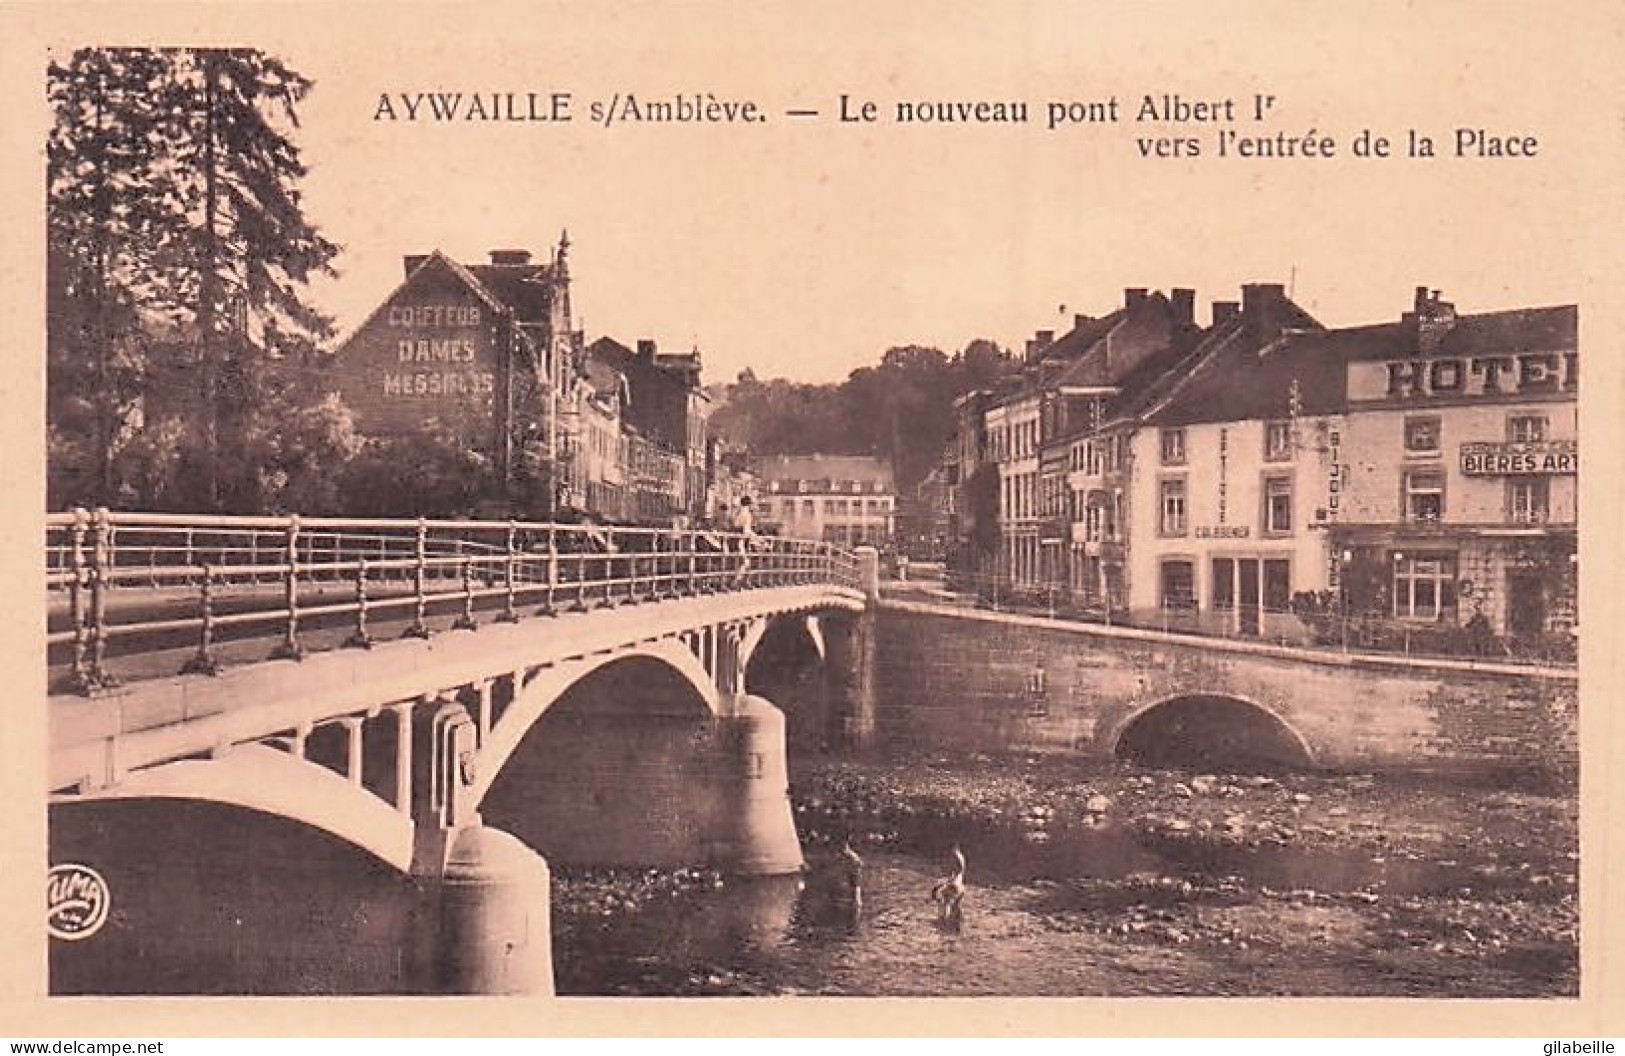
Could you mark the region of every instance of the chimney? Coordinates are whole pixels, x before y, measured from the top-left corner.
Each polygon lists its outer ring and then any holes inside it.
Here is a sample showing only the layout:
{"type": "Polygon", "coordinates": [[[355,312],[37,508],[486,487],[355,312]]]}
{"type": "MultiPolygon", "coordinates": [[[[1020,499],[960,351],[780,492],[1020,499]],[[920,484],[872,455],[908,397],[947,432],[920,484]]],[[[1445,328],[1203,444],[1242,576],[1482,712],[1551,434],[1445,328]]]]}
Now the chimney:
{"type": "Polygon", "coordinates": [[[532,256],[530,251],[521,249],[494,249],[489,252],[490,261],[491,265],[506,266],[523,266],[529,264],[532,256]]]}
{"type": "Polygon", "coordinates": [[[1170,301],[1175,324],[1184,327],[1194,326],[1194,307],[1195,289],[1173,288],[1170,292],[1170,301]]]}
{"type": "Polygon", "coordinates": [[[638,360],[653,364],[656,354],[656,342],[651,339],[638,339],[636,353],[638,360]]]}
{"type": "Polygon", "coordinates": [[[428,254],[413,254],[404,256],[404,268],[405,276],[409,278],[428,258],[428,254]]]}
{"type": "Polygon", "coordinates": [[[1124,295],[1124,300],[1125,308],[1132,310],[1141,304],[1146,300],[1148,291],[1146,288],[1125,288],[1124,295]]]}
{"type": "Polygon", "coordinates": [[[1242,311],[1246,314],[1254,315],[1277,304],[1285,299],[1285,287],[1281,284],[1252,283],[1242,285],[1242,311]]]}
{"type": "Polygon", "coordinates": [[[1083,313],[1075,313],[1074,318],[1074,329],[1081,329],[1093,321],[1092,317],[1083,313]]]}
{"type": "Polygon", "coordinates": [[[1235,317],[1239,313],[1240,307],[1239,303],[1235,301],[1213,301],[1211,308],[1211,325],[1216,327],[1235,317]]]}
{"type": "Polygon", "coordinates": [[[1456,313],[1453,303],[1441,300],[1441,290],[1430,290],[1424,286],[1418,286],[1415,291],[1414,312],[1413,316],[1417,330],[1417,346],[1419,353],[1430,354],[1436,352],[1445,336],[1453,327],[1456,321],[1456,313]]]}
{"type": "Polygon", "coordinates": [[[1242,315],[1248,329],[1249,337],[1254,344],[1262,346],[1278,337],[1283,329],[1282,314],[1279,310],[1285,299],[1285,289],[1283,284],[1252,283],[1242,285],[1242,315]]]}
{"type": "Polygon", "coordinates": [[[1054,330],[1040,330],[1035,332],[1035,336],[1026,342],[1026,358],[1030,360],[1038,358],[1054,343],[1054,330]]]}

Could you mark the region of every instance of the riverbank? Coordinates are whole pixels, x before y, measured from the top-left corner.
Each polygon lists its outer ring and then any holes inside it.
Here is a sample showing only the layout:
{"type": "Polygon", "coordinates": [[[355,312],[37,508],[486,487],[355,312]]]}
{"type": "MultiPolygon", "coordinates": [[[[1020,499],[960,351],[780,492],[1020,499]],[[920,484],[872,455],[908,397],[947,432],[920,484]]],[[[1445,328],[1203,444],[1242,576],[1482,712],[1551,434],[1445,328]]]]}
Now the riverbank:
{"type": "Polygon", "coordinates": [[[1572,996],[1578,992],[1577,798],[1563,792],[1483,788],[1392,776],[1199,774],[1103,766],[1064,755],[1009,755],[897,759],[803,758],[794,763],[793,802],[812,871],[773,886],[705,873],[559,876],[554,900],[561,992],[701,994],[827,993],[880,994],[1280,995],[1466,997],[1572,996]],[[830,914],[820,898],[834,847],[848,834],[867,860],[862,918],[830,914]],[[958,933],[937,927],[927,893],[957,843],[969,859],[965,925],[958,933]]]}

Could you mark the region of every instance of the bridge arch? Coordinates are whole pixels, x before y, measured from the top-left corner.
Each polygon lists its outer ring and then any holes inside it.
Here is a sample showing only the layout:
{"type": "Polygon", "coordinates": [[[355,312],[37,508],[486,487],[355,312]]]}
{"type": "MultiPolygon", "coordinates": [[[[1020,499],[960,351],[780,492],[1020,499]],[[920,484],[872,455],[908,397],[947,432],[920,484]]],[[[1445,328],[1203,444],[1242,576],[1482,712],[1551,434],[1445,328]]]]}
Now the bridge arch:
{"type": "Polygon", "coordinates": [[[404,993],[418,985],[417,924],[425,909],[422,886],[409,872],[413,833],[404,816],[336,774],[266,746],[244,744],[217,760],[186,760],[135,773],[117,788],[94,794],[53,797],[50,806],[50,861],[88,865],[104,877],[113,909],[102,929],[85,941],[50,943],[51,992],[59,994],[249,994],[404,993]]]}
{"type": "Polygon", "coordinates": [[[123,782],[102,792],[57,798],[53,804],[93,803],[144,800],[191,801],[218,804],[300,824],[348,844],[405,874],[411,866],[413,847],[412,820],[374,794],[322,766],[296,758],[264,744],[252,743],[236,746],[220,758],[180,760],[130,774],[123,782]]]}
{"type": "Polygon", "coordinates": [[[836,735],[832,704],[834,695],[828,643],[825,634],[826,615],[802,612],[763,620],[759,629],[745,641],[742,662],[746,691],[772,701],[785,715],[787,740],[799,749],[826,747],[836,735]]]}
{"type": "Polygon", "coordinates": [[[1315,752],[1305,737],[1277,712],[1261,704],[1233,695],[1192,693],[1167,697],[1132,710],[1118,723],[1109,740],[1113,757],[1154,765],[1236,770],[1281,769],[1306,769],[1316,765],[1315,752]]]}
{"type": "Polygon", "coordinates": [[[499,719],[486,748],[479,753],[474,791],[485,822],[510,833],[555,864],[656,866],[686,864],[711,859],[720,821],[728,812],[728,787],[719,770],[719,754],[730,741],[721,731],[728,719],[703,668],[678,640],[632,651],[582,660],[545,670],[527,683],[499,719]]]}
{"type": "Polygon", "coordinates": [[[720,699],[713,680],[698,657],[677,639],[668,638],[642,644],[636,649],[591,655],[541,668],[518,689],[492,729],[488,741],[480,748],[474,791],[475,802],[482,801],[505,766],[541,717],[580,684],[613,668],[615,674],[641,692],[661,695],[660,705],[714,716],[720,713],[720,699]]]}

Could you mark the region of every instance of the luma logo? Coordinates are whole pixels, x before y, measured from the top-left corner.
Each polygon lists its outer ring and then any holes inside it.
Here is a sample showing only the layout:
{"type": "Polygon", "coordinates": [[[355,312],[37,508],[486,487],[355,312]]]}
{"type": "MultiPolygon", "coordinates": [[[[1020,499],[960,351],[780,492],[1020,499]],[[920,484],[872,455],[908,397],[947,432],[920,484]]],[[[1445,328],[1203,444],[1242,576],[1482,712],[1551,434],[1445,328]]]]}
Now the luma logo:
{"type": "Polygon", "coordinates": [[[48,872],[47,895],[47,928],[52,937],[72,941],[88,938],[97,932],[107,920],[110,907],[110,892],[105,880],[93,869],[84,865],[68,863],[52,866],[48,872]]]}

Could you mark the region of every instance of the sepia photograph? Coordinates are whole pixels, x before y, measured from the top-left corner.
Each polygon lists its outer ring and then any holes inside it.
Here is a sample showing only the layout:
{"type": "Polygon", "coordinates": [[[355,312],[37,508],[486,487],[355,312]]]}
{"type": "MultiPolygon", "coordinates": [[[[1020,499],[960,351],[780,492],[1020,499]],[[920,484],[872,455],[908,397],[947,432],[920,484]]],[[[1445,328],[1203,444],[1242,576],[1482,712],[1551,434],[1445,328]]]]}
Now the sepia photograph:
{"type": "MultiPolygon", "coordinates": [[[[844,1028],[820,998],[1089,998],[1021,1006],[1075,1034],[1117,998],[1199,999],[1219,1031],[1337,1033],[1298,999],[1384,999],[1395,1030],[1534,1033],[1603,1022],[1606,875],[1605,788],[1618,489],[1579,460],[1620,406],[1601,198],[1617,197],[1618,117],[1585,95],[1622,23],[1582,2],[1596,35],[1522,6],[1439,4],[999,5],[209,5],[126,9],[10,7],[31,32],[5,44],[32,249],[14,257],[24,372],[11,514],[28,602],[10,631],[38,736],[6,738],[41,817],[12,873],[26,928],[12,937],[42,998],[507,998],[515,1035],[567,1030],[568,997],[628,999],[597,1027],[677,997],[686,1034],[728,1030],[703,1009],[739,1008],[767,1033],[874,1031],[862,1003],[844,1028]]],[[[928,999],[898,1031],[1009,1032],[997,1002],[938,1023],[928,999]]],[[[1133,1030],[1177,1032],[1180,1002],[1141,1008],[1133,1030]]],[[[277,1034],[271,1018],[209,1028],[277,1034]]]]}

